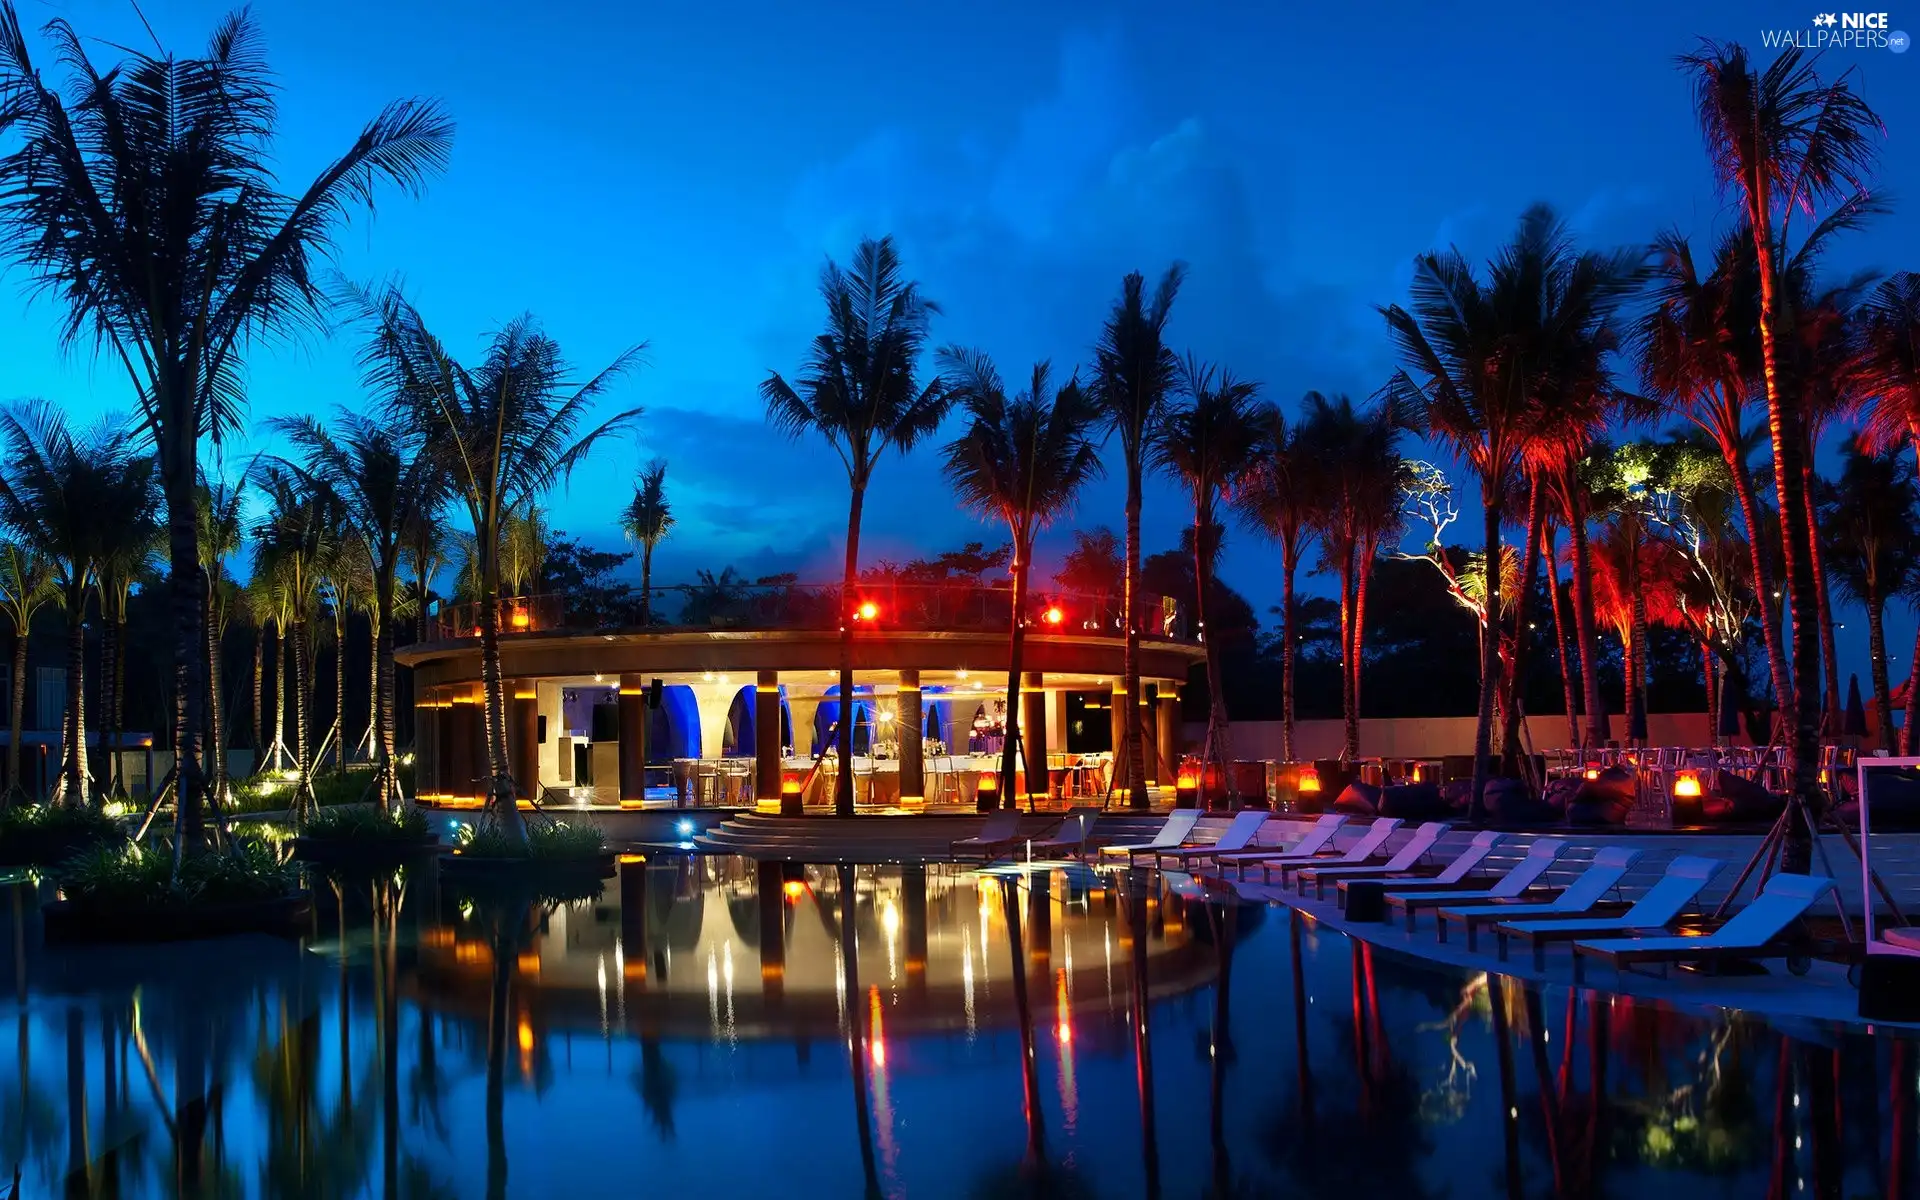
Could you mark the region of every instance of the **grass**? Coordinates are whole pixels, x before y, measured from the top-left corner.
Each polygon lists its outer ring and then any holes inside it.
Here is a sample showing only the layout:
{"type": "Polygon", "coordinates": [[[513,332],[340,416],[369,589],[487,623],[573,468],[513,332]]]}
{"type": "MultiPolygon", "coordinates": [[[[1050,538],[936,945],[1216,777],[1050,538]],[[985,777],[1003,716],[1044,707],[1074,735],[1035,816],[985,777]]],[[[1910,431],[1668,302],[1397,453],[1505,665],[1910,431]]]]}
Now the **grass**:
{"type": "Polygon", "coordinates": [[[418,809],[408,808],[396,816],[376,806],[355,805],[322,808],[307,824],[301,836],[314,840],[347,841],[375,844],[413,844],[426,840],[432,832],[426,815],[418,809]]]}
{"type": "MultiPolygon", "coordinates": [[[[296,775],[291,770],[265,773],[233,782],[234,806],[230,811],[241,814],[289,810],[293,803],[296,775]]],[[[317,807],[323,809],[339,805],[358,804],[369,799],[373,780],[373,768],[369,766],[350,766],[344,771],[316,771],[311,778],[317,807]]],[[[403,764],[398,768],[402,791],[411,794],[412,767],[403,764]]]]}
{"type": "Polygon", "coordinates": [[[39,805],[15,804],[0,812],[0,865],[54,865],[87,848],[125,838],[125,831],[118,820],[91,806],[39,805]]]}
{"type": "Polygon", "coordinates": [[[298,889],[297,868],[281,862],[275,851],[263,841],[240,837],[231,853],[209,852],[184,857],[177,880],[173,878],[172,850],[165,842],[148,849],[131,843],[98,846],[70,860],[60,871],[61,891],[78,908],[118,911],[172,912],[281,899],[298,889]]]}
{"type": "Polygon", "coordinates": [[[532,861],[559,862],[591,860],[604,853],[606,845],[604,834],[596,825],[554,821],[528,824],[528,849],[522,854],[492,822],[467,829],[468,836],[460,843],[463,856],[479,858],[527,858],[532,861]]]}

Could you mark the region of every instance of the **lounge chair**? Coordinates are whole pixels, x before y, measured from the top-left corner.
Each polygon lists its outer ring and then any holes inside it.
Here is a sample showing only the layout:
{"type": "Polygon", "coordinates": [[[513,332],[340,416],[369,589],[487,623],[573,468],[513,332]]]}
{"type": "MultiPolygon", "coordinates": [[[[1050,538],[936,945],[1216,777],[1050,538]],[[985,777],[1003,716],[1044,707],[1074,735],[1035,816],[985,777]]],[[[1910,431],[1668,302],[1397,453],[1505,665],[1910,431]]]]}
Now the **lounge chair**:
{"type": "Polygon", "coordinates": [[[1242,875],[1248,866],[1258,865],[1261,869],[1263,881],[1271,881],[1273,871],[1279,871],[1283,882],[1287,873],[1321,863],[1328,864],[1355,865],[1372,861],[1378,856],[1387,840],[1399,829],[1403,822],[1395,818],[1376,818],[1356,843],[1343,853],[1337,855],[1299,856],[1291,854],[1269,856],[1261,859],[1244,861],[1239,864],[1242,875]]]}
{"type": "Polygon", "coordinates": [[[1378,883],[1390,886],[1397,891],[1430,890],[1457,890],[1470,885],[1469,876],[1481,866],[1490,853],[1506,836],[1502,831],[1480,831],[1475,834],[1467,847],[1435,875],[1422,877],[1405,873],[1399,878],[1381,871],[1373,874],[1344,876],[1337,879],[1339,906],[1345,908],[1349,885],[1361,883],[1378,883]]]}
{"type": "Polygon", "coordinates": [[[1239,867],[1239,877],[1244,877],[1245,865],[1270,859],[1289,858],[1311,859],[1329,850],[1336,834],[1346,824],[1347,816],[1338,814],[1327,814],[1319,817],[1300,840],[1288,848],[1255,849],[1214,855],[1216,864],[1223,868],[1230,865],[1239,867]]]}
{"type": "Polygon", "coordinates": [[[1532,944],[1535,969],[1544,968],[1547,945],[1553,942],[1649,930],[1663,930],[1698,895],[1723,865],[1716,859],[1682,855],[1670,861],[1662,878],[1632,905],[1616,916],[1551,920],[1504,920],[1495,927],[1500,961],[1507,961],[1509,938],[1532,944]]]}
{"type": "Polygon", "coordinates": [[[1404,910],[1409,932],[1415,927],[1418,911],[1467,901],[1512,899],[1520,897],[1536,884],[1566,848],[1566,841],[1558,838],[1540,838],[1535,840],[1524,857],[1490,888],[1471,890],[1420,889],[1398,888],[1384,892],[1382,898],[1387,908],[1404,910]]]}
{"type": "Polygon", "coordinates": [[[1170,858],[1183,867],[1191,860],[1197,858],[1212,858],[1222,853],[1242,851],[1250,845],[1271,814],[1265,810],[1247,810],[1236,814],[1214,843],[1154,851],[1153,856],[1157,866],[1170,858]]]}
{"type": "Polygon", "coordinates": [[[950,842],[949,853],[955,856],[976,855],[986,859],[997,857],[1019,841],[1018,830],[1021,815],[1017,810],[1001,809],[990,814],[979,831],[975,835],[950,842]]]}
{"type": "Polygon", "coordinates": [[[1197,823],[1200,813],[1198,809],[1180,809],[1170,814],[1154,838],[1146,842],[1109,845],[1101,848],[1100,852],[1103,856],[1126,857],[1131,861],[1134,855],[1162,849],[1179,848],[1197,823]]]}
{"type": "Polygon", "coordinates": [[[1719,963],[1787,957],[1790,972],[1801,975],[1806,968],[1796,960],[1817,948],[1804,940],[1781,939],[1781,935],[1835,884],[1831,878],[1782,873],[1773,876],[1759,895],[1719,928],[1702,936],[1669,936],[1634,938],[1614,938],[1574,942],[1574,983],[1583,983],[1586,960],[1599,959],[1619,971],[1634,964],[1719,963]]]}
{"type": "Polygon", "coordinates": [[[1439,941],[1446,942],[1449,923],[1458,922],[1466,928],[1468,950],[1477,950],[1477,931],[1482,924],[1491,924],[1512,917],[1548,917],[1558,914],[1591,914],[1610,892],[1615,891],[1624,876],[1641,854],[1640,850],[1609,846],[1598,850],[1584,871],[1552,900],[1539,903],[1511,903],[1502,901],[1458,907],[1450,906],[1438,908],[1436,932],[1439,941]]]}
{"type": "Polygon", "coordinates": [[[1069,813],[1061,825],[1043,840],[1037,840],[1031,843],[1031,851],[1037,855],[1063,855],[1075,858],[1084,857],[1093,830],[1096,817],[1092,812],[1069,813]]]}
{"type": "MultiPolygon", "coordinates": [[[[1305,867],[1296,873],[1295,880],[1299,893],[1304,894],[1308,882],[1315,884],[1315,898],[1323,898],[1325,885],[1343,878],[1372,877],[1398,874],[1413,869],[1451,828],[1450,823],[1432,821],[1421,824],[1394,856],[1383,863],[1367,863],[1368,854],[1354,859],[1352,850],[1340,859],[1328,860],[1330,864],[1305,867]]],[[[1362,849],[1358,843],[1353,850],[1362,849]]]]}

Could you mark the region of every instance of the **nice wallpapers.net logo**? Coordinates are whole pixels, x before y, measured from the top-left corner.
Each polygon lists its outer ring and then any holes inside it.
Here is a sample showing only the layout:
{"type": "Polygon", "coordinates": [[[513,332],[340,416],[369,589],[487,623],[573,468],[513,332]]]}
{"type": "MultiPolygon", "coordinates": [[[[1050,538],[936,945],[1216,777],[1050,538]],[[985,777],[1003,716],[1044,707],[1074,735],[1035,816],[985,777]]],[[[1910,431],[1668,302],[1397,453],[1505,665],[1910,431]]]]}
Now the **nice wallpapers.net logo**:
{"type": "Polygon", "coordinates": [[[1906,32],[1893,28],[1886,12],[1820,12],[1813,15],[1807,29],[1771,29],[1762,31],[1762,43],[1769,48],[1781,49],[1794,48],[1811,51],[1834,50],[1890,50],[1896,54],[1903,54],[1910,48],[1911,40],[1906,32]]]}

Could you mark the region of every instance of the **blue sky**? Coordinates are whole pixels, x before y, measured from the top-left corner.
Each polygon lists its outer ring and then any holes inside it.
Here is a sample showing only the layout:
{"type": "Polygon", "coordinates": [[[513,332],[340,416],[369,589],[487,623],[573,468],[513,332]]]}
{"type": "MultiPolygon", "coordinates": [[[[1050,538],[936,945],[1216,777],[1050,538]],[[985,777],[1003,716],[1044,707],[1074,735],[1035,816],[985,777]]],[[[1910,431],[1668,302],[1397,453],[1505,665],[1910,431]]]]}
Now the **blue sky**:
{"type": "MultiPolygon", "coordinates": [[[[1187,260],[1192,272],[1171,326],[1175,343],[1259,379],[1286,404],[1308,389],[1370,394],[1392,363],[1375,305],[1401,299],[1414,254],[1451,243],[1484,258],[1531,201],[1554,203],[1594,245],[1641,243],[1663,225],[1707,237],[1729,216],[1706,176],[1685,83],[1671,60],[1702,35],[1759,45],[1761,27],[1808,28],[1812,10],[1802,3],[1554,5],[1018,4],[990,0],[950,9],[901,4],[553,5],[343,0],[323,7],[273,0],[255,6],[284,88],[279,158],[289,184],[309,178],[389,98],[438,95],[460,126],[451,168],[418,203],[393,194],[343,236],[342,268],[363,280],[398,274],[443,337],[476,355],[484,333],[523,311],[535,313],[583,368],[646,340],[649,362],[615,397],[649,409],[637,442],[610,444],[551,505],[558,527],[612,545],[612,515],[644,458],[665,454],[680,527],[658,556],[656,578],[679,579],[706,565],[829,577],[845,524],[845,477],[820,445],[789,446],[764,428],[755,386],[769,368],[791,371],[817,323],[817,268],[867,234],[896,233],[911,271],[946,309],[935,338],[985,348],[1011,376],[1043,356],[1063,367],[1084,359],[1122,273],[1187,260]]],[[[1825,70],[1851,69],[1888,126],[1882,180],[1897,209],[1833,255],[1834,270],[1916,268],[1920,159],[1899,149],[1920,127],[1920,55],[1828,54],[1825,70]]],[[[124,384],[105,364],[54,349],[52,313],[28,302],[17,273],[0,284],[0,396],[49,395],[85,412],[127,407],[124,384]]],[[[883,465],[867,514],[863,558],[899,558],[997,534],[955,510],[927,452],[883,465]]],[[[255,417],[361,403],[348,337],[255,353],[249,377],[255,417]]],[[[27,2],[25,24],[64,14],[102,43],[147,44],[127,0],[27,2]]],[[[226,6],[199,0],[149,1],[148,16],[167,45],[191,52],[226,6]]],[[[1263,608],[1278,595],[1272,555],[1240,535],[1221,569],[1263,608]]],[[[1147,497],[1147,548],[1171,544],[1186,516],[1175,492],[1156,485],[1147,497]]],[[[1107,482],[1086,494],[1077,523],[1121,523],[1118,457],[1107,482]]],[[[1890,22],[1920,28],[1920,9],[1890,22]]]]}

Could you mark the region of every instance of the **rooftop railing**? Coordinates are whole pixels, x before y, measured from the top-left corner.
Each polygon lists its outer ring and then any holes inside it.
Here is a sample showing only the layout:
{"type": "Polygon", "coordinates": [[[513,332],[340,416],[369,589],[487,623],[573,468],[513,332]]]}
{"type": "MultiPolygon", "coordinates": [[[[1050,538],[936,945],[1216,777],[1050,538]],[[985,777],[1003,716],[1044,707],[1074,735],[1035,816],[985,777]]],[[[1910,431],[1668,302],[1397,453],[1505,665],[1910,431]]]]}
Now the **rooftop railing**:
{"type": "MultiPolygon", "coordinates": [[[[972,584],[880,583],[859,586],[843,603],[840,585],[718,583],[654,588],[651,623],[642,623],[638,595],[630,596],[614,614],[567,601],[566,595],[555,593],[503,598],[497,602],[498,628],[503,636],[576,630],[837,630],[842,626],[924,632],[1009,632],[1012,624],[1012,598],[1008,588],[972,584]]],[[[1123,601],[1119,595],[1044,592],[1030,595],[1022,615],[1029,633],[1124,638],[1123,601]]],[[[1141,595],[1134,610],[1141,637],[1166,640],[1189,640],[1183,606],[1166,596],[1141,595]]],[[[432,624],[438,641],[479,636],[480,605],[472,602],[441,606],[432,624]]]]}

